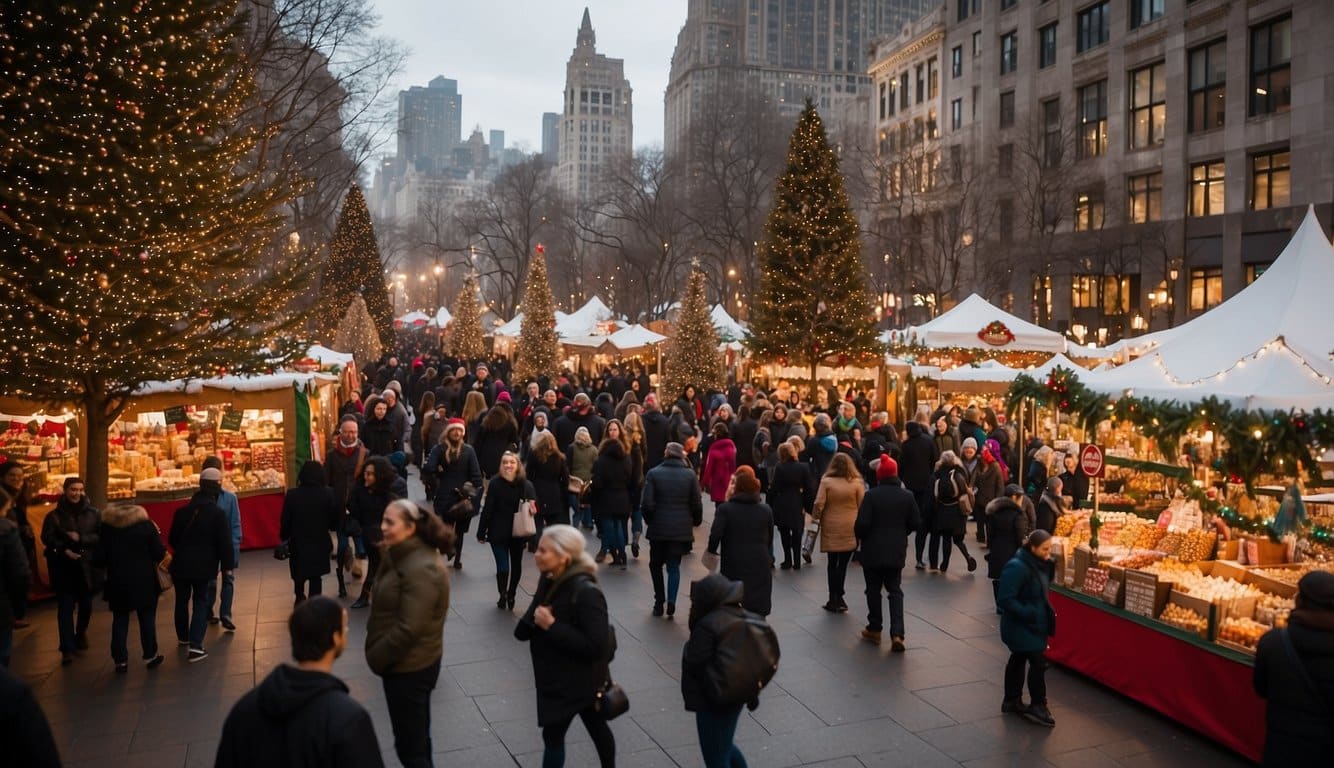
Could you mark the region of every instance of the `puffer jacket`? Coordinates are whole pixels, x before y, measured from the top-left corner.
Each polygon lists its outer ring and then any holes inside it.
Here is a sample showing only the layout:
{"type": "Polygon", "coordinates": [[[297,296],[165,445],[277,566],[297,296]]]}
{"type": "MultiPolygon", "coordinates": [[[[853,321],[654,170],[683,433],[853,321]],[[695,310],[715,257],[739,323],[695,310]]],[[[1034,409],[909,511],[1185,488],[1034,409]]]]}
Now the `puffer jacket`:
{"type": "Polygon", "coordinates": [[[130,611],[155,605],[159,597],[160,589],[156,574],[157,564],[164,558],[166,550],[156,526],[142,507],[127,505],[113,505],[103,512],[98,545],[93,555],[93,562],[106,571],[104,595],[112,611],[130,611]]]}
{"type": "Polygon", "coordinates": [[[440,553],[414,534],[406,540],[385,549],[372,589],[371,611],[367,621],[365,655],[368,666],[376,675],[399,674],[424,669],[441,658],[443,651],[443,626],[449,605],[450,587],[444,562],[440,553]]]}
{"type": "Polygon", "coordinates": [[[683,460],[669,457],[646,474],[640,505],[647,527],[646,537],[652,542],[693,542],[693,528],[702,524],[703,516],[701,488],[697,476],[683,460]]]}
{"type": "Polygon", "coordinates": [[[708,671],[719,641],[728,630],[744,620],[745,612],[741,605],[744,591],[742,582],[730,580],[720,573],[714,573],[692,583],[690,589],[691,607],[689,620],[690,636],[683,650],[681,684],[685,709],[690,712],[726,710],[710,701],[707,692],[710,688],[708,671]]]}
{"type": "Polygon", "coordinates": [[[1010,651],[1016,653],[1032,653],[1046,651],[1048,637],[1056,633],[1056,615],[1047,597],[1055,565],[1049,561],[1041,562],[1026,549],[1022,548],[1003,567],[996,600],[1001,611],[1001,639],[1010,651]]]}

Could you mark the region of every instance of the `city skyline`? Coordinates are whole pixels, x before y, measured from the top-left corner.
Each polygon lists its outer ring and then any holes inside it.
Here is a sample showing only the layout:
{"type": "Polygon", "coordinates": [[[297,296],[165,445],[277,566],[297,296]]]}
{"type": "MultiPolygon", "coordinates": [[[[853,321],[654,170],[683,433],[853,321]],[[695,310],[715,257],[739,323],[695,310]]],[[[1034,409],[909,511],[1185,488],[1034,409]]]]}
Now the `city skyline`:
{"type": "MultiPolygon", "coordinates": [[[[685,0],[631,5],[583,0],[522,0],[511,4],[503,26],[495,23],[493,6],[429,3],[424,0],[376,0],[375,7],[381,18],[378,33],[393,38],[411,49],[402,71],[388,86],[394,94],[414,86],[424,86],[437,75],[457,81],[459,90],[467,95],[461,123],[465,137],[478,125],[485,131],[504,130],[510,147],[524,145],[530,153],[542,151],[542,113],[560,110],[565,79],[565,68],[584,9],[588,8],[598,33],[599,52],[625,60],[625,74],[642,97],[635,106],[636,147],[663,145],[663,98],[677,34],[686,17],[685,0]],[[540,40],[540,44],[520,42],[540,40]]],[[[380,153],[391,154],[395,147],[391,137],[380,153]]]]}

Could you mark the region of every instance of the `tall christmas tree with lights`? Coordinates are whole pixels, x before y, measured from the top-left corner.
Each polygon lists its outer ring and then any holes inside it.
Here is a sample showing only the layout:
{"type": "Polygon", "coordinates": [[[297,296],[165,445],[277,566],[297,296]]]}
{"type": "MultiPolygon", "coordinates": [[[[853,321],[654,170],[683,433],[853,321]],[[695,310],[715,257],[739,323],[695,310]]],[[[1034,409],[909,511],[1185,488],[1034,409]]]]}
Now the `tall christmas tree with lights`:
{"type": "Polygon", "coordinates": [[[523,317],[513,366],[515,382],[521,384],[544,376],[553,377],[559,373],[560,349],[559,338],[555,328],[555,308],[546,270],[543,244],[538,244],[529,265],[522,304],[523,317]]]}
{"type": "Polygon", "coordinates": [[[333,343],[333,348],[337,351],[352,354],[355,361],[363,368],[379,359],[383,351],[378,330],[368,311],[365,301],[360,295],[354,295],[343,318],[338,327],[333,343]]]}
{"type": "Polygon", "coordinates": [[[665,363],[666,368],[663,377],[663,393],[669,401],[675,399],[687,385],[693,385],[700,394],[709,389],[721,389],[724,381],[722,359],[718,349],[720,342],[713,324],[705,289],[705,276],[694,261],[676,324],[676,333],[669,343],[665,363]]]}
{"type": "Polygon", "coordinates": [[[377,328],[382,346],[392,346],[394,339],[392,310],[377,242],[366,202],[358,185],[353,183],[345,196],[328,257],[321,274],[320,296],[321,326],[327,338],[334,336],[345,311],[354,295],[361,295],[377,328]]]}
{"type": "Polygon", "coordinates": [[[751,349],[758,357],[786,364],[789,359],[809,368],[813,388],[819,363],[831,359],[841,365],[879,352],[883,346],[878,341],[860,253],[859,229],[845,193],[837,158],[813,104],[808,103],[799,118],[790,141],[786,171],[778,181],[760,256],[762,273],[760,293],[751,309],[751,349]]]}
{"type": "Polygon", "coordinates": [[[270,173],[259,160],[264,128],[248,127],[240,115],[255,91],[254,71],[237,53],[243,47],[236,0],[103,0],[94,14],[84,3],[9,2],[0,17],[0,306],[8,339],[0,350],[0,392],[41,402],[77,404],[88,436],[83,448],[88,494],[96,506],[106,503],[109,429],[135,392],[147,382],[266,371],[295,350],[283,344],[306,320],[291,308],[308,270],[299,261],[279,258],[285,238],[283,210],[304,180],[270,173]]]}
{"type": "Polygon", "coordinates": [[[450,353],[465,363],[470,363],[481,359],[485,352],[484,341],[484,332],[481,322],[480,294],[476,275],[470,272],[465,278],[463,286],[455,302],[453,313],[453,320],[450,326],[450,353]]]}

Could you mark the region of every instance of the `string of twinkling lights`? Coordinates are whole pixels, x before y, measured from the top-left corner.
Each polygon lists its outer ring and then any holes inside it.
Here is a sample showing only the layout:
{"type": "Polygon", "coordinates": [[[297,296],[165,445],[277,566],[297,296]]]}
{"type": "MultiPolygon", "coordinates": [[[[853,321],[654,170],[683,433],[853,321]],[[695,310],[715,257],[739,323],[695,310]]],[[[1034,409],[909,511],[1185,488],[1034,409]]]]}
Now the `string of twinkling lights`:
{"type": "Polygon", "coordinates": [[[321,277],[319,310],[322,314],[320,321],[328,336],[332,337],[353,297],[359,295],[363,298],[379,333],[382,346],[388,347],[394,344],[392,308],[372,222],[364,196],[357,184],[352,184],[345,198],[321,277]]]}
{"type": "Polygon", "coordinates": [[[1226,380],[1227,375],[1237,370],[1244,369],[1248,363],[1258,361],[1268,353],[1288,355],[1295,361],[1315,380],[1326,385],[1331,384],[1331,376],[1316,367],[1305,357],[1288,345],[1284,336],[1280,335],[1255,351],[1236,360],[1233,364],[1214,373],[1191,380],[1181,378],[1171,373],[1160,353],[1155,353],[1152,360],[1155,367],[1159,369],[1167,380],[1175,385],[1188,387],[1201,385],[1207,382],[1221,382],[1226,380]]]}
{"type": "Polygon", "coordinates": [[[481,322],[480,292],[476,275],[470,271],[465,277],[463,285],[456,299],[453,314],[453,319],[449,326],[450,353],[461,360],[472,361],[480,360],[484,354],[484,332],[481,322]]]}
{"type": "Polygon", "coordinates": [[[538,243],[528,268],[522,305],[523,315],[514,361],[514,383],[521,384],[544,376],[554,378],[560,371],[560,341],[556,330],[555,307],[548,279],[545,261],[545,247],[538,243]]]}
{"type": "Polygon", "coordinates": [[[675,326],[675,334],[667,346],[661,391],[669,398],[675,398],[688,385],[694,386],[698,394],[723,387],[723,364],[718,349],[720,342],[712,320],[710,305],[707,299],[705,275],[694,260],[675,326]]]}

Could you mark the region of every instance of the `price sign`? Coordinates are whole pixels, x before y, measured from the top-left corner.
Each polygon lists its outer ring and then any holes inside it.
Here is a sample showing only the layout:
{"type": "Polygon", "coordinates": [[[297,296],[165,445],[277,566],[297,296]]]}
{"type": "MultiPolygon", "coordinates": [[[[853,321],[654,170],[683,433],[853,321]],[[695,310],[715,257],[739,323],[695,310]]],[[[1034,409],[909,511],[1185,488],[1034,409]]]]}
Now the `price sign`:
{"type": "Polygon", "coordinates": [[[1101,594],[1103,601],[1110,605],[1117,606],[1118,599],[1122,586],[1121,582],[1116,580],[1108,580],[1101,594]]]}
{"type": "Polygon", "coordinates": [[[176,406],[165,409],[164,414],[166,424],[171,425],[179,424],[187,422],[186,410],[184,406],[176,406]]]}
{"type": "Polygon", "coordinates": [[[239,411],[227,411],[222,414],[219,428],[223,431],[238,432],[241,428],[243,414],[239,411]]]}
{"type": "Polygon", "coordinates": [[[1154,613],[1157,606],[1158,580],[1156,575],[1140,571],[1128,570],[1125,573],[1125,581],[1124,592],[1125,596],[1124,607],[1128,612],[1150,618],[1154,618],[1154,613]]]}
{"type": "Polygon", "coordinates": [[[1082,450],[1080,456],[1080,465],[1085,475],[1091,478],[1102,478],[1104,475],[1105,464],[1102,450],[1097,446],[1093,444],[1088,444],[1082,450]]]}
{"type": "Polygon", "coordinates": [[[1101,597],[1108,583],[1109,577],[1109,571],[1103,568],[1091,567],[1086,570],[1083,588],[1083,592],[1088,595],[1096,597],[1101,597]]]}

